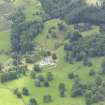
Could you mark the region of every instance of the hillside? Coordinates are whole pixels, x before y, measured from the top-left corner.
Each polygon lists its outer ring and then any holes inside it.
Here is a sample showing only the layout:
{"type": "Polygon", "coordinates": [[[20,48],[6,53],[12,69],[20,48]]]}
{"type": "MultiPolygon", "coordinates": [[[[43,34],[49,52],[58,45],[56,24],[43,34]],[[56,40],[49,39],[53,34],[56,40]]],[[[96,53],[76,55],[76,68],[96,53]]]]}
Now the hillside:
{"type": "Polygon", "coordinates": [[[105,105],[105,9],[104,0],[0,0],[0,105],[105,105]]]}
{"type": "Polygon", "coordinates": [[[105,18],[104,11],[104,1],[95,1],[91,0],[87,1],[80,0],[72,2],[71,0],[65,0],[67,1],[62,0],[62,5],[60,1],[56,2],[53,1],[55,0],[50,1],[48,0],[44,0],[46,1],[41,0],[43,8],[45,9],[46,13],[48,13],[51,18],[55,18],[59,17],[64,19],[66,22],[70,24],[70,23],[81,22],[90,22],[95,24],[104,23],[105,23],[104,18],[105,18]],[[89,5],[90,3],[91,5],[91,6],[89,5]],[[50,8],[50,9],[47,8],[51,7],[50,8]],[[70,11],[72,12],[69,12],[70,11]]]}

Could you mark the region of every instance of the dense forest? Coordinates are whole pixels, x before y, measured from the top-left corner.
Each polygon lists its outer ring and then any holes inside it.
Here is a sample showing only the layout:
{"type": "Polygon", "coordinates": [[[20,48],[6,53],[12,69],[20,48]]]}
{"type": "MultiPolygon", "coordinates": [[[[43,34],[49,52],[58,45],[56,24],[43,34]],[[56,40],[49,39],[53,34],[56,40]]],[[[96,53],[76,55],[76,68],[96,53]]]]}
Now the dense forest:
{"type": "Polygon", "coordinates": [[[104,11],[105,11],[104,8],[104,2],[103,5],[100,7],[96,6],[98,7],[89,6],[85,3],[87,2],[83,0],[64,0],[60,1],[56,0],[40,0],[44,9],[51,19],[52,18],[58,18],[58,17],[65,20],[68,23],[86,22],[94,23],[96,24],[105,23],[105,19],[104,21],[105,16],[104,11]]]}
{"type": "Polygon", "coordinates": [[[71,43],[70,41],[70,44],[65,45],[64,49],[68,52],[67,53],[70,51],[71,52],[70,55],[66,55],[68,56],[67,59],[69,56],[71,60],[72,59],[77,60],[78,61],[85,58],[86,57],[91,57],[89,58],[93,57],[97,57],[104,56],[105,54],[105,35],[103,34],[99,35],[95,35],[83,38],[79,38],[80,39],[76,38],[77,37],[79,36],[77,35],[76,37],[75,35],[75,39],[79,39],[77,40],[73,41],[73,38],[71,43]]]}
{"type": "Polygon", "coordinates": [[[42,33],[43,27],[43,23],[40,21],[25,21],[25,16],[24,12],[21,11],[23,10],[18,10],[14,15],[10,17],[10,21],[11,19],[13,23],[12,25],[11,38],[12,51],[15,52],[22,53],[26,53],[28,51],[32,51],[34,49],[35,45],[33,44],[33,40],[41,31],[42,33]]]}

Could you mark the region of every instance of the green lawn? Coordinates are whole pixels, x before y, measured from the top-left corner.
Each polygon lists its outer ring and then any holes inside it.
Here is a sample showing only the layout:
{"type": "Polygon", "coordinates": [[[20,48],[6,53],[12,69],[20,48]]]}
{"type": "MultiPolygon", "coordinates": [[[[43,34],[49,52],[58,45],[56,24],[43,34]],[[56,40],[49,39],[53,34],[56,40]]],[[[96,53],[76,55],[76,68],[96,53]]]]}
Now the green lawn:
{"type": "MultiPolygon", "coordinates": [[[[11,45],[10,42],[10,35],[8,31],[6,32],[7,31],[4,31],[0,32],[0,51],[5,52],[11,51],[10,50],[11,45]]],[[[9,58],[10,57],[4,54],[1,54],[0,57],[0,63],[5,63],[9,58]]]]}
{"type": "Polygon", "coordinates": [[[91,30],[83,32],[80,33],[84,36],[83,37],[91,35],[97,34],[101,33],[99,31],[99,27],[97,26],[93,26],[91,30]]]}
{"type": "Polygon", "coordinates": [[[54,49],[55,44],[63,44],[64,43],[64,39],[65,35],[63,34],[62,36],[58,31],[58,29],[57,24],[62,22],[62,20],[58,19],[53,19],[49,21],[44,24],[44,30],[36,39],[35,37],[35,42],[37,42],[42,48],[53,49],[54,49]],[[57,38],[56,40],[56,38],[52,38],[50,34],[48,33],[48,29],[52,27],[53,27],[57,28],[55,30],[58,36],[60,37],[61,35],[61,38],[57,38]],[[49,36],[49,38],[46,37],[49,36]]]}
{"type": "Polygon", "coordinates": [[[10,36],[9,31],[1,31],[0,34],[0,52],[2,50],[6,51],[10,50],[10,45],[11,47],[10,42],[10,36]]]}
{"type": "MultiPolygon", "coordinates": [[[[73,73],[78,74],[82,81],[83,82],[88,84],[92,82],[94,82],[94,80],[93,78],[89,76],[89,72],[92,68],[93,69],[97,72],[98,72],[100,68],[100,64],[102,60],[102,58],[97,58],[93,59],[93,65],[90,69],[90,67],[84,67],[82,64],[82,62],[76,62],[73,64],[69,64],[64,61],[64,53],[63,46],[61,46],[56,52],[58,56],[59,60],[59,61],[56,68],[50,70],[54,75],[54,79],[51,83],[51,86],[47,88],[41,87],[43,88],[37,88],[34,86],[34,82],[29,76],[27,77],[23,77],[17,80],[10,82],[6,83],[6,86],[2,85],[0,85],[0,105],[24,105],[21,99],[18,99],[11,91],[7,89],[7,86],[11,89],[19,88],[21,90],[25,87],[29,89],[30,93],[30,96],[26,97],[24,97],[25,102],[27,103],[30,98],[33,97],[37,99],[39,104],[42,105],[85,105],[85,102],[83,97],[76,98],[72,98],[70,97],[70,93],[73,83],[73,81],[68,79],[68,73],[75,72],[73,73]],[[66,95],[68,96],[65,98],[60,98],[58,90],[58,86],[60,82],[61,84],[63,81],[66,85],[67,91],[66,95]],[[47,94],[51,94],[53,98],[53,102],[46,104],[43,103],[43,96],[47,94]]],[[[53,50],[56,43],[61,43],[62,45],[65,41],[64,40],[65,35],[60,39],[47,38],[46,36],[48,35],[48,28],[55,26],[57,29],[57,24],[61,22],[62,21],[58,19],[54,19],[45,23],[44,31],[35,39],[35,43],[36,42],[43,48],[49,49],[53,50]]],[[[40,1],[30,0],[15,0],[14,4],[16,7],[25,6],[26,8],[25,13],[26,11],[27,16],[27,20],[31,20],[40,19],[42,18],[38,16],[33,16],[32,14],[38,10],[39,10],[42,8],[36,4],[40,3],[38,2],[40,1]]],[[[6,31],[2,31],[1,33],[0,31],[0,50],[9,51],[11,46],[10,41],[10,32],[6,31]]],[[[86,32],[82,32],[82,34],[84,37],[95,33],[99,33],[99,28],[95,26],[94,25],[93,29],[86,32]]],[[[2,63],[8,60],[9,58],[9,57],[4,55],[0,55],[0,63],[2,63]]],[[[49,70],[45,70],[40,74],[45,75],[49,72],[49,70]]],[[[71,30],[74,30],[72,25],[68,28],[71,30]]],[[[3,0],[0,0],[0,4],[2,1],[3,0]]]]}
{"type": "Polygon", "coordinates": [[[4,3],[4,0],[0,0],[0,4],[4,3]]]}
{"type": "Polygon", "coordinates": [[[10,57],[6,55],[2,54],[1,56],[0,54],[0,63],[5,63],[10,57]]]}
{"type": "Polygon", "coordinates": [[[3,88],[0,88],[0,105],[24,105],[22,101],[18,99],[17,98],[14,94],[12,94],[7,88],[6,90],[3,86],[3,88]]]}

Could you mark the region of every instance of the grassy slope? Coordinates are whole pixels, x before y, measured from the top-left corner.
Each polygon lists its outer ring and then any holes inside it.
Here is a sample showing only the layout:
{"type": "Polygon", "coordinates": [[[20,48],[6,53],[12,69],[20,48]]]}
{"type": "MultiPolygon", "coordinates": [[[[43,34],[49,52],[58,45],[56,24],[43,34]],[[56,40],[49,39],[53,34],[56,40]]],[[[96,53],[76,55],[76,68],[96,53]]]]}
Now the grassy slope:
{"type": "MultiPolygon", "coordinates": [[[[45,94],[50,94],[54,97],[54,101],[52,103],[48,103],[48,104],[49,105],[62,105],[71,104],[76,105],[78,102],[78,105],[85,105],[84,102],[83,98],[78,98],[76,99],[70,98],[70,90],[72,86],[72,81],[67,79],[67,74],[70,72],[74,71],[78,68],[79,64],[78,63],[73,65],[70,65],[64,62],[63,57],[64,52],[63,52],[62,48],[60,48],[57,53],[59,53],[59,57],[60,61],[57,67],[56,68],[51,70],[54,75],[54,80],[55,81],[51,82],[51,86],[48,88],[36,88],[34,85],[34,80],[33,82],[30,78],[26,77],[23,78],[12,82],[7,84],[9,87],[13,89],[17,87],[21,89],[24,87],[27,87],[30,91],[30,95],[31,97],[35,97],[38,101],[40,104],[41,105],[47,105],[47,104],[43,104],[43,100],[42,99],[45,94]],[[59,97],[58,88],[59,83],[63,83],[61,82],[65,82],[67,87],[67,98],[61,98],[59,97]]],[[[44,75],[46,75],[47,71],[48,72],[50,71],[46,70],[41,73],[44,75]]],[[[29,97],[25,98],[26,102],[28,98],[29,100],[29,97]]]]}
{"type": "MultiPolygon", "coordinates": [[[[58,66],[54,69],[50,70],[53,72],[55,80],[51,83],[51,87],[47,88],[37,88],[34,86],[34,82],[28,77],[24,77],[18,80],[14,81],[11,82],[6,84],[9,88],[13,89],[18,87],[18,88],[22,89],[23,87],[27,87],[30,91],[30,97],[26,97],[24,98],[26,101],[26,103],[29,99],[31,97],[35,97],[41,105],[47,105],[47,104],[43,104],[42,98],[43,96],[44,95],[48,93],[52,94],[53,98],[54,96],[54,100],[52,103],[48,103],[48,104],[49,105],[85,105],[84,100],[82,97],[74,99],[72,98],[70,98],[70,90],[72,86],[72,81],[67,79],[67,74],[74,71],[75,73],[80,75],[80,76],[83,81],[84,82],[88,83],[93,82],[93,79],[88,75],[89,71],[91,68],[81,66],[81,63],[75,63],[72,65],[68,64],[64,62],[64,54],[63,47],[62,47],[57,50],[57,53],[59,57],[59,62],[58,66]],[[58,84],[61,82],[65,82],[67,87],[67,98],[61,98],[59,97],[58,88],[58,84]]],[[[59,23],[61,21],[59,20],[52,20],[46,23],[45,24],[45,28],[44,32],[40,35],[39,35],[35,41],[37,41],[42,47],[47,48],[53,49],[56,42],[62,42],[62,40],[48,39],[46,38],[47,32],[48,27],[55,26],[55,24],[59,23]]],[[[24,104],[7,89],[1,88],[0,91],[0,105],[22,105],[24,104]]],[[[0,33],[1,38],[0,39],[3,39],[3,42],[0,42],[1,43],[2,43],[0,47],[2,50],[2,48],[7,49],[9,48],[8,45],[10,46],[7,36],[6,37],[1,35],[0,33]]],[[[96,58],[93,62],[94,62],[94,64],[92,68],[97,71],[98,71],[100,67],[101,57],[100,59],[96,58]]],[[[31,9],[28,8],[26,12],[27,12],[27,17],[30,17],[27,19],[32,19],[37,18],[32,16],[32,8],[34,8],[32,5],[31,9]]],[[[92,33],[98,33],[98,28],[94,28],[94,29],[88,32],[84,32],[82,33],[84,37],[85,36],[89,35],[92,33]]],[[[15,5],[19,6],[21,6],[19,5],[23,3],[17,0],[16,0],[15,5]]],[[[46,70],[41,74],[45,75],[48,71],[46,70]]],[[[4,58],[5,59],[5,57],[1,59],[1,62],[4,58]]],[[[6,34],[2,34],[4,35],[8,34],[7,32],[6,34]]]]}
{"type": "Polygon", "coordinates": [[[48,30],[50,27],[54,27],[53,26],[57,28],[57,24],[61,22],[61,20],[57,19],[53,19],[55,20],[51,20],[45,23],[44,31],[35,39],[35,43],[36,42],[41,46],[48,49],[54,49],[54,44],[57,43],[61,43],[63,39],[62,40],[51,38],[49,38],[48,40],[47,35],[51,36],[48,34],[48,30]]]}
{"type": "MultiPolygon", "coordinates": [[[[9,51],[10,49],[10,36],[9,31],[0,31],[0,52],[1,50],[5,51],[9,51]]],[[[0,63],[1,63],[5,62],[8,58],[8,56],[2,55],[0,55],[0,63]]],[[[0,0],[0,4],[4,3],[4,1],[2,0],[0,0]]],[[[4,28],[4,24],[3,24],[0,24],[0,27],[2,27],[2,25],[3,25],[4,28]]]]}
{"type": "Polygon", "coordinates": [[[0,50],[2,50],[6,51],[10,50],[10,35],[8,31],[7,32],[3,31],[1,32],[0,33],[0,50]]]}
{"type": "MultiPolygon", "coordinates": [[[[0,51],[9,51],[10,49],[10,45],[11,47],[10,42],[10,35],[8,31],[7,32],[3,31],[1,32],[0,33],[0,51]]],[[[1,54],[0,57],[0,63],[3,63],[8,60],[9,57],[3,54],[1,54]]]]}
{"type": "MultiPolygon", "coordinates": [[[[36,7],[38,11],[40,8],[41,7],[38,7],[37,3],[38,4],[37,0],[36,1],[34,0],[29,1],[31,0],[15,0],[14,4],[13,2],[14,6],[19,7],[20,7],[24,6],[26,9],[26,11],[25,11],[27,15],[27,20],[40,19],[38,16],[33,16],[32,14],[36,11],[36,7]]],[[[10,33],[7,29],[6,31],[0,31],[0,52],[1,50],[8,51],[9,51],[11,47],[10,42],[10,33]]],[[[6,61],[6,59],[7,61],[9,57],[8,57],[4,55],[0,55],[0,64],[2,61],[2,63],[6,61]]],[[[0,4],[4,3],[4,0],[0,0],[0,4]]],[[[2,27],[1,23],[0,26],[1,27],[2,27]]]]}
{"type": "Polygon", "coordinates": [[[0,94],[0,105],[24,105],[21,100],[17,99],[15,95],[13,95],[9,90],[2,88],[4,89],[0,89],[1,93],[0,94]],[[4,99],[5,99],[5,100],[4,101],[4,99]]]}

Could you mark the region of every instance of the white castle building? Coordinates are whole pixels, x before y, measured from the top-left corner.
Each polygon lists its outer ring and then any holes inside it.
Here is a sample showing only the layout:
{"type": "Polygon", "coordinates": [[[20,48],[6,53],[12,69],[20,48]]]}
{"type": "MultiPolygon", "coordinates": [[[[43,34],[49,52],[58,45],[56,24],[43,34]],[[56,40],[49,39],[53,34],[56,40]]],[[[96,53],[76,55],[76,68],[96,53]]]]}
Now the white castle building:
{"type": "Polygon", "coordinates": [[[105,0],[87,0],[86,2],[88,5],[101,7],[103,5],[104,1],[105,0]]]}

